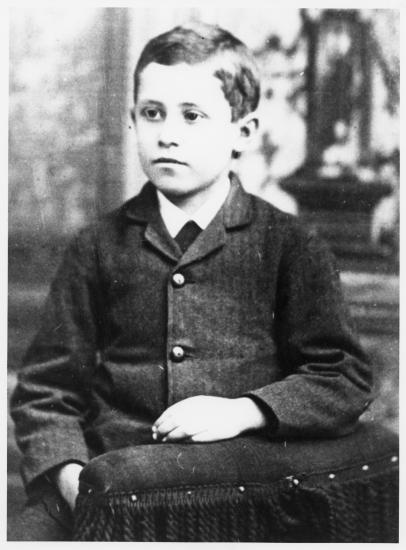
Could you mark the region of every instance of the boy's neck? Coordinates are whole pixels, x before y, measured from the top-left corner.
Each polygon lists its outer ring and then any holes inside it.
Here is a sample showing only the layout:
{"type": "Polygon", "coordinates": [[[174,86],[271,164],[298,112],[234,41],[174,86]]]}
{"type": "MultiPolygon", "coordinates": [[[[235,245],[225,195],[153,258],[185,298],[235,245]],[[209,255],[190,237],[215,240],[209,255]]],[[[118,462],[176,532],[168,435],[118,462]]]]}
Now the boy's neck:
{"type": "Polygon", "coordinates": [[[174,204],[189,216],[193,216],[204,204],[218,196],[223,196],[224,191],[229,189],[230,185],[230,180],[227,172],[223,175],[215,182],[211,184],[205,189],[200,191],[194,195],[170,195],[161,191],[169,201],[174,204]]]}

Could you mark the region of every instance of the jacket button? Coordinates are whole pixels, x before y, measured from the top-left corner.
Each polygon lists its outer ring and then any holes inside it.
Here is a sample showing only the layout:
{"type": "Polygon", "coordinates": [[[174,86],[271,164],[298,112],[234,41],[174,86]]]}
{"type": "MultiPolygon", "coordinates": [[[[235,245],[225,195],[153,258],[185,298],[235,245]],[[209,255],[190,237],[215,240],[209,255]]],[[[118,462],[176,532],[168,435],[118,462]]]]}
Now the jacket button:
{"type": "Polygon", "coordinates": [[[173,273],[172,280],[173,286],[176,287],[180,288],[181,287],[185,284],[185,278],[183,274],[178,272],[174,274],[173,273]]]}
{"type": "Polygon", "coordinates": [[[174,346],[171,351],[171,356],[174,362],[181,362],[183,359],[185,354],[184,349],[180,346],[174,346]]]}

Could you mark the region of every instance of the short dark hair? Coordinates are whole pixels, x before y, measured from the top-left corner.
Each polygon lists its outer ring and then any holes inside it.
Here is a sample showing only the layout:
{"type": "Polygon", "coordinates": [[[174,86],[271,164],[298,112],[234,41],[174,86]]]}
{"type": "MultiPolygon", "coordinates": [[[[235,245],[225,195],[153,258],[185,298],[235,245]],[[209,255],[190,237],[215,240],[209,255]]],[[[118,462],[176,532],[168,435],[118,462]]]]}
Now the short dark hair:
{"type": "Polygon", "coordinates": [[[236,121],[257,108],[260,96],[260,86],[257,66],[252,54],[246,45],[229,32],[216,25],[195,22],[190,24],[176,27],[150,40],[144,48],[139,59],[134,72],[134,102],[137,102],[140,74],[146,66],[153,62],[165,65],[173,65],[183,62],[190,64],[196,64],[217,57],[223,61],[222,66],[215,70],[214,76],[220,79],[224,94],[231,107],[232,121],[236,121]]]}

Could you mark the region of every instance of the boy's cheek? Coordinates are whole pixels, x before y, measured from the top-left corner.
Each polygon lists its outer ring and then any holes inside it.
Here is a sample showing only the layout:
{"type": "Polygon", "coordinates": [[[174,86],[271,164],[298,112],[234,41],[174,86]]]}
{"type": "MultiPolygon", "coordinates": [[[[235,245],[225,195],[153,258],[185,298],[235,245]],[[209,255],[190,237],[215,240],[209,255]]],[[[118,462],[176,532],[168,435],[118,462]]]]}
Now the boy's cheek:
{"type": "Polygon", "coordinates": [[[144,164],[148,165],[153,159],[156,154],[151,144],[147,142],[143,141],[138,141],[137,145],[137,149],[138,155],[142,164],[144,164]]]}
{"type": "Polygon", "coordinates": [[[157,139],[157,130],[156,125],[148,124],[144,122],[146,121],[141,120],[136,123],[135,127],[136,137],[138,142],[144,144],[149,144],[153,142],[153,141],[157,139]]]}

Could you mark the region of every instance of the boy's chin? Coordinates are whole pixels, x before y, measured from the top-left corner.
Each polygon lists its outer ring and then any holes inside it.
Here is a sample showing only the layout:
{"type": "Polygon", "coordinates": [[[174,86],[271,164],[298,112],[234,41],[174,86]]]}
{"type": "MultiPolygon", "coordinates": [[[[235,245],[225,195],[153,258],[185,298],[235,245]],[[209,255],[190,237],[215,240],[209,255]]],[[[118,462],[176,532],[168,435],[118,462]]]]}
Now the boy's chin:
{"type": "MultiPolygon", "coordinates": [[[[166,177],[164,178],[157,178],[151,179],[151,181],[155,187],[159,190],[166,196],[170,196],[179,197],[192,195],[200,190],[200,185],[194,185],[190,180],[178,178],[170,177],[166,177]]],[[[206,186],[202,185],[201,187],[203,188],[206,186]]]]}
{"type": "Polygon", "coordinates": [[[190,197],[201,195],[205,195],[208,189],[212,187],[222,180],[219,178],[215,178],[208,182],[198,179],[191,173],[186,174],[173,173],[172,175],[159,173],[150,174],[149,179],[155,187],[165,195],[168,199],[175,198],[179,200],[186,199],[190,197]]]}
{"type": "Polygon", "coordinates": [[[154,184],[156,188],[160,191],[169,199],[178,199],[186,198],[195,194],[196,190],[190,187],[180,185],[178,186],[174,185],[168,186],[170,185],[156,185],[154,184]]]}

